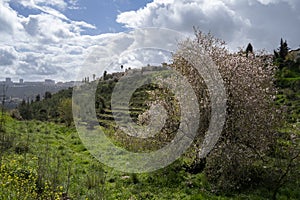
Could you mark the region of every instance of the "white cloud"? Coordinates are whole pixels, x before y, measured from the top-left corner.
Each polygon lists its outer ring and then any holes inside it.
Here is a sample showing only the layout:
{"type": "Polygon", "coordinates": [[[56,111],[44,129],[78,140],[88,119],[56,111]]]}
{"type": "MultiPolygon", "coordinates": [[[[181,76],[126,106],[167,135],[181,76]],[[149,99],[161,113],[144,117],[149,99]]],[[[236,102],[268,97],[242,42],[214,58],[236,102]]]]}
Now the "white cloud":
{"type": "Polygon", "coordinates": [[[17,13],[12,9],[9,6],[8,2],[5,0],[0,0],[0,33],[3,34],[12,34],[18,27],[19,26],[18,21],[17,13]]]}
{"type": "Polygon", "coordinates": [[[69,0],[68,2],[69,4],[68,9],[75,10],[83,9],[79,6],[78,0],[69,0]]]}
{"type": "Polygon", "coordinates": [[[114,62],[112,67],[115,71],[119,71],[121,65],[122,65],[126,68],[140,68],[149,64],[150,65],[155,66],[160,65],[164,62],[169,63],[170,61],[171,56],[171,52],[166,51],[157,49],[146,48],[144,49],[138,49],[131,51],[127,51],[119,56],[119,57],[116,63],[115,64],[114,62]]]}
{"type": "Polygon", "coordinates": [[[4,47],[0,47],[0,66],[9,66],[13,65],[16,58],[18,57],[17,53],[13,47],[5,46],[4,47]]]}
{"type": "Polygon", "coordinates": [[[265,48],[271,51],[281,38],[285,37],[293,47],[299,44],[299,40],[300,30],[299,26],[300,22],[299,17],[300,4],[298,0],[212,0],[171,0],[165,1],[159,0],[155,0],[146,6],[136,11],[132,11],[120,13],[117,18],[117,22],[124,24],[124,26],[130,28],[153,27],[162,27],[169,28],[183,32],[192,32],[192,26],[198,27],[203,31],[207,32],[211,31],[214,35],[228,42],[231,49],[236,50],[238,46],[246,46],[248,42],[252,42],[256,48],[265,48]]]}
{"type": "Polygon", "coordinates": [[[250,20],[242,16],[223,1],[219,0],[212,1],[208,0],[201,1],[181,0],[158,1],[156,0],[145,7],[137,11],[133,11],[122,13],[118,16],[117,21],[126,25],[125,26],[130,28],[149,27],[162,27],[169,28],[183,32],[193,32],[193,26],[198,27],[207,32],[211,31],[218,37],[220,37],[225,40],[232,40],[237,35],[245,29],[251,26],[250,20]]]}
{"type": "Polygon", "coordinates": [[[78,73],[80,77],[89,76],[92,74],[103,75],[104,70],[111,71],[119,71],[122,64],[126,68],[135,68],[145,66],[148,64],[153,65],[158,65],[164,62],[170,62],[171,57],[171,53],[176,51],[177,43],[186,36],[178,32],[166,29],[146,28],[144,29],[138,29],[124,33],[113,34],[109,34],[104,37],[103,36],[98,39],[94,38],[99,41],[97,46],[94,48],[89,48],[90,50],[86,60],[78,73]]]}
{"type": "MultiPolygon", "coordinates": [[[[41,14],[36,14],[25,17],[15,12],[9,5],[9,0],[0,0],[0,40],[1,44],[0,55],[0,67],[2,71],[0,75],[0,79],[7,77],[11,77],[16,79],[21,78],[36,78],[40,79],[47,78],[52,78],[58,80],[69,80],[74,79],[74,73],[84,59],[89,46],[96,45],[96,41],[93,36],[89,37],[81,35],[82,31],[96,27],[83,21],[74,21],[69,19],[57,9],[65,9],[67,4],[63,0],[51,1],[45,1],[41,0],[35,1],[21,1],[22,5],[35,9],[40,10],[41,14]]],[[[75,5],[76,1],[70,3],[75,5]]]]}
{"type": "Polygon", "coordinates": [[[62,10],[66,9],[68,4],[64,1],[66,0],[18,0],[20,4],[21,4],[26,7],[35,8],[37,8],[41,6],[54,6],[54,7],[62,10]]]}
{"type": "Polygon", "coordinates": [[[299,1],[297,0],[255,0],[259,2],[260,2],[260,3],[265,5],[274,4],[279,4],[283,2],[287,3],[294,9],[296,8],[297,4],[299,1]]]}
{"type": "Polygon", "coordinates": [[[76,25],[76,23],[71,24],[64,21],[52,15],[41,13],[43,14],[35,15],[31,15],[27,17],[29,18],[25,18],[21,21],[23,21],[24,28],[29,35],[46,43],[57,43],[64,39],[73,37],[81,31],[80,26],[76,25]]]}

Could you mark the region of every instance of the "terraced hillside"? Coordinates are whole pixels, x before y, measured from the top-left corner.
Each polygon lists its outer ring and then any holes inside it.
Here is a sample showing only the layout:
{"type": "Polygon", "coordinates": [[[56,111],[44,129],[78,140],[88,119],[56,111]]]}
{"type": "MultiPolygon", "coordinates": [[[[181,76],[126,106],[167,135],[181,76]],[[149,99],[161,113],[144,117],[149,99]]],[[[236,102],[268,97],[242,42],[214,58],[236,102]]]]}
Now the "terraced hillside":
{"type": "MultiPolygon", "coordinates": [[[[289,159],[296,152],[299,132],[299,123],[294,121],[278,131],[278,141],[272,150],[265,156],[265,160],[254,163],[254,168],[247,168],[255,179],[251,179],[251,189],[241,189],[237,191],[230,191],[223,193],[216,188],[208,179],[203,168],[206,164],[205,160],[199,165],[195,165],[195,152],[192,147],[180,158],[170,166],[152,173],[133,174],[118,172],[97,162],[82,143],[72,123],[67,123],[68,117],[72,117],[72,89],[61,92],[39,102],[27,103],[22,108],[35,114],[30,117],[41,121],[22,121],[16,123],[9,118],[10,124],[20,124],[19,133],[27,126],[28,131],[19,135],[26,141],[26,133],[29,132],[35,135],[30,145],[34,146],[38,144],[41,137],[52,139],[43,141],[43,151],[47,151],[48,144],[50,149],[68,149],[69,154],[63,153],[63,158],[69,157],[76,161],[77,168],[72,169],[75,175],[71,175],[68,181],[68,163],[63,163],[64,167],[62,180],[55,180],[58,186],[62,186],[62,190],[58,190],[52,195],[68,195],[75,199],[81,199],[85,197],[89,199],[97,199],[97,195],[104,199],[269,199],[275,194],[280,199],[299,199],[299,183],[297,179],[297,154],[294,159],[289,159]],[[275,181],[269,181],[258,184],[262,177],[271,174],[275,181]],[[57,123],[40,122],[48,120],[57,123]],[[99,175],[92,176],[94,170],[99,175]],[[63,127],[62,122],[70,127],[63,127]],[[42,130],[39,126],[43,126],[42,130]]],[[[108,80],[98,80],[95,99],[96,121],[85,118],[81,119],[87,129],[98,130],[98,124],[103,127],[104,132],[114,144],[133,152],[147,152],[159,149],[167,144],[174,138],[173,131],[178,129],[178,104],[168,89],[163,89],[157,84],[145,82],[144,86],[137,89],[133,92],[129,101],[129,106],[125,103],[112,108],[111,101],[113,92],[120,80],[112,77],[108,80]],[[149,108],[153,102],[162,103],[174,118],[168,118],[166,123],[161,132],[153,137],[147,139],[132,137],[122,131],[116,121],[127,124],[125,116],[128,115],[139,126],[147,125],[149,117],[149,108]]],[[[284,104],[297,113],[293,118],[298,118],[299,114],[293,106],[300,102],[297,100],[299,91],[290,90],[291,94],[296,96],[290,105],[290,98],[285,100],[287,88],[283,92],[278,94],[276,101],[280,105],[284,104]]],[[[10,151],[16,153],[13,158],[18,160],[18,152],[25,155],[34,157],[37,152],[22,153],[24,144],[12,144],[10,151]]],[[[83,85],[83,94],[89,87],[94,86],[97,82],[91,82],[83,85]]],[[[121,101],[124,95],[117,95],[116,99],[121,101]]],[[[51,170],[54,170],[58,162],[53,162],[51,170]]],[[[40,165],[33,164],[34,171],[40,165]]],[[[160,76],[164,78],[164,72],[160,71],[160,76]]],[[[12,156],[9,153],[3,156],[12,156]]],[[[7,157],[7,161],[11,158],[7,157]]]]}

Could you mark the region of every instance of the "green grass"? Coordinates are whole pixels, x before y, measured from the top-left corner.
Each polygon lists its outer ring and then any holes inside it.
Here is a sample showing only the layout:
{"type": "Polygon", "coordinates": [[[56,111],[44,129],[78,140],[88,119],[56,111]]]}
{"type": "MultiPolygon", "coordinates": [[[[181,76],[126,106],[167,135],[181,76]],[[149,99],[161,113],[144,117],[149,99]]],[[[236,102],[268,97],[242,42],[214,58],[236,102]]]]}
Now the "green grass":
{"type": "MultiPolygon", "coordinates": [[[[204,174],[190,174],[182,167],[185,159],[184,156],[166,168],[151,173],[133,174],[120,172],[103,165],[90,155],[82,143],[75,129],[52,123],[35,121],[17,121],[6,116],[6,134],[14,138],[12,147],[5,150],[2,156],[2,165],[9,165],[12,171],[29,169],[37,175],[39,167],[43,169],[45,174],[44,181],[50,181],[53,179],[52,175],[58,170],[57,186],[61,188],[60,195],[68,190],[68,196],[74,199],[181,199],[189,200],[196,199],[268,199],[270,196],[270,192],[262,188],[257,190],[252,190],[239,194],[233,194],[230,196],[219,195],[215,194],[212,188],[206,179],[204,174]],[[27,150],[23,150],[25,146],[29,146],[27,150]],[[68,185],[68,173],[70,174],[68,185]],[[12,161],[14,165],[10,165],[12,161]],[[17,151],[18,148],[22,150],[17,151]]],[[[8,186],[4,186],[0,184],[0,198],[7,199],[13,193],[17,194],[19,186],[16,182],[8,186]],[[9,190],[4,189],[9,186],[9,190]]],[[[297,199],[300,195],[298,191],[293,190],[294,185],[280,189],[279,199],[297,199]]]]}

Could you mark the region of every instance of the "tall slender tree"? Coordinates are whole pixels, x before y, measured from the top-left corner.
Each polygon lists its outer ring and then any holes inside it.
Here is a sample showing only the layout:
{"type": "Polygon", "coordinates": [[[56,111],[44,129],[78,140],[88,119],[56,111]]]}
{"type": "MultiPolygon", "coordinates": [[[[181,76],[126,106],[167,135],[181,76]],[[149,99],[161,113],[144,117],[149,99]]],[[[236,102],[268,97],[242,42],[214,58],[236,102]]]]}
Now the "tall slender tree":
{"type": "Polygon", "coordinates": [[[249,53],[252,53],[253,55],[253,47],[251,43],[249,43],[246,49],[246,57],[248,57],[249,53]]]}
{"type": "Polygon", "coordinates": [[[289,51],[288,45],[286,40],[284,41],[283,41],[282,37],[281,40],[279,49],[279,53],[280,59],[281,57],[284,61],[286,57],[288,55],[288,51],[289,51]]]}

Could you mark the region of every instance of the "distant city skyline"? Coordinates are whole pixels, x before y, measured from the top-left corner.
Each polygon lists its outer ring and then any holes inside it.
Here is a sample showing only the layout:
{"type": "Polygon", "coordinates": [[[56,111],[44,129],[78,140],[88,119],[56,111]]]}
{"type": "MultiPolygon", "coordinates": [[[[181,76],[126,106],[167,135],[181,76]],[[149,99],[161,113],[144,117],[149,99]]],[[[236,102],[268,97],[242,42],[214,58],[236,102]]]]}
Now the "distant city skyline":
{"type": "MultiPolygon", "coordinates": [[[[40,98],[43,98],[46,92],[55,93],[63,89],[69,88],[74,86],[74,84],[81,84],[81,82],[72,81],[62,82],[54,82],[56,81],[51,79],[47,79],[36,81],[27,81],[23,79],[18,79],[20,80],[16,81],[13,80],[9,77],[4,78],[6,79],[0,80],[0,96],[2,99],[5,95],[5,100],[4,100],[6,108],[16,108],[23,100],[30,101],[35,99],[37,95],[40,95],[40,98]]],[[[0,104],[2,104],[2,100],[1,98],[0,104]]]]}
{"type": "MultiPolygon", "coordinates": [[[[7,77],[0,79],[0,83],[11,81],[11,82],[16,83],[36,82],[37,83],[46,82],[51,83],[49,82],[55,81],[52,83],[60,83],[73,82],[77,82],[77,81],[73,80],[75,81],[57,81],[54,79],[46,79],[32,80],[28,80],[21,78],[17,79],[19,78],[14,78],[14,79],[10,77],[7,77]]],[[[78,83],[79,82],[81,81],[78,81],[78,83]]]]}
{"type": "Polygon", "coordinates": [[[4,82],[2,81],[6,82],[10,81],[14,83],[18,83],[31,82],[43,82],[47,80],[51,80],[54,81],[56,80],[50,79],[44,79],[32,81],[33,80],[26,81],[25,79],[21,78],[17,80],[18,79],[12,79],[11,77],[7,77],[3,80],[0,80],[0,82],[4,82]]]}

